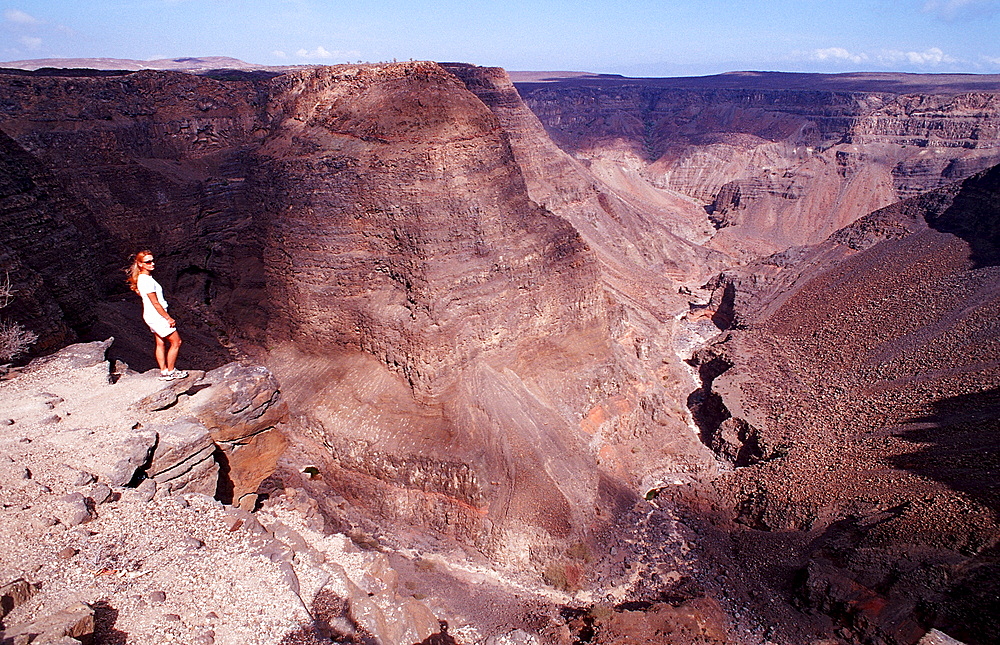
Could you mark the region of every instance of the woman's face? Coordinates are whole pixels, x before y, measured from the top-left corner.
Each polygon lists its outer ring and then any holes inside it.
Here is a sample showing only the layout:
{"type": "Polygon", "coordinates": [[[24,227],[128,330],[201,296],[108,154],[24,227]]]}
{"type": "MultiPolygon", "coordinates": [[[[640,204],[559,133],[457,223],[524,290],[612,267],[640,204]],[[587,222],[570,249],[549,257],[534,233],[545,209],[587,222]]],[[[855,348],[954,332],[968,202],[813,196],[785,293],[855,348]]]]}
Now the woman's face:
{"type": "Polygon", "coordinates": [[[147,271],[152,271],[154,268],[154,258],[150,255],[144,257],[140,263],[142,268],[147,271]]]}

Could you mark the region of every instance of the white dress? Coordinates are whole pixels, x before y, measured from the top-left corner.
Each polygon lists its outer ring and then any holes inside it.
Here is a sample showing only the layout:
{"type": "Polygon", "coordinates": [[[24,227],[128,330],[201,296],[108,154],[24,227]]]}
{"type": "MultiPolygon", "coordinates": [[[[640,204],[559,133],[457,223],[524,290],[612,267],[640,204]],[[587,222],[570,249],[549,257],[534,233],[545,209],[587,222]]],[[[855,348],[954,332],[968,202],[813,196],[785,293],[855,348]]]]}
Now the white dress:
{"type": "Polygon", "coordinates": [[[137,288],[143,303],[143,319],[153,332],[160,337],[165,338],[176,331],[158,311],[153,306],[148,294],[155,293],[157,300],[166,311],[168,306],[164,298],[161,285],[149,274],[140,274],[137,278],[137,288]]]}

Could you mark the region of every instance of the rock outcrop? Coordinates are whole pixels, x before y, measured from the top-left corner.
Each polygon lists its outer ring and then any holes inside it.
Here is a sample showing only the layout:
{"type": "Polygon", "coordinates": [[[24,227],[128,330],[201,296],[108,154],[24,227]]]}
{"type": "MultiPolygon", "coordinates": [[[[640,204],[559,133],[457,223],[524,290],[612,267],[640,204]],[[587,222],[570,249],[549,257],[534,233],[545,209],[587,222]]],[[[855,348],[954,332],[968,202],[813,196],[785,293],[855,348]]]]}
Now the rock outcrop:
{"type": "Polygon", "coordinates": [[[383,554],[362,552],[345,537],[322,533],[322,520],[291,486],[255,515],[212,499],[229,480],[229,493],[252,508],[257,496],[248,496],[274,469],[279,443],[268,437],[286,416],[273,377],[261,368],[235,364],[167,384],[148,374],[124,373],[113,384],[104,354],[110,342],[70,346],[9,376],[0,387],[0,409],[6,421],[1,437],[0,486],[5,521],[0,532],[0,566],[3,642],[48,643],[113,642],[127,638],[140,642],[243,643],[314,642],[332,637],[405,644],[422,641],[440,630],[436,617],[424,604],[398,594],[395,574],[383,554]],[[264,596],[266,611],[253,609],[264,596]]]}

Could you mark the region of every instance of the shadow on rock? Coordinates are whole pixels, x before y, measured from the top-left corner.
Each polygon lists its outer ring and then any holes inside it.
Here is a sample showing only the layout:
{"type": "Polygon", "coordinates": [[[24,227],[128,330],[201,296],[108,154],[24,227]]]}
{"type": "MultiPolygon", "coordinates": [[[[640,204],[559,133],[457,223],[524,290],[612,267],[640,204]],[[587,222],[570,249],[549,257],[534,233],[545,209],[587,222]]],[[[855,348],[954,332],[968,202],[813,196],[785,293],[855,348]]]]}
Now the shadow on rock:
{"type": "Polygon", "coordinates": [[[120,612],[105,601],[99,601],[93,605],[94,613],[94,620],[93,645],[124,645],[128,640],[128,633],[118,630],[114,628],[120,612]]]}
{"type": "Polygon", "coordinates": [[[1000,165],[968,178],[963,182],[962,187],[952,203],[944,212],[937,216],[927,215],[927,224],[936,230],[958,236],[967,242],[971,248],[970,258],[977,268],[1000,265],[1000,165]]]}
{"type": "Polygon", "coordinates": [[[378,645],[379,641],[355,621],[351,615],[349,601],[324,588],[317,595],[309,610],[314,620],[311,624],[287,635],[281,640],[279,645],[316,645],[334,643],[340,643],[356,645],[378,645]]]}

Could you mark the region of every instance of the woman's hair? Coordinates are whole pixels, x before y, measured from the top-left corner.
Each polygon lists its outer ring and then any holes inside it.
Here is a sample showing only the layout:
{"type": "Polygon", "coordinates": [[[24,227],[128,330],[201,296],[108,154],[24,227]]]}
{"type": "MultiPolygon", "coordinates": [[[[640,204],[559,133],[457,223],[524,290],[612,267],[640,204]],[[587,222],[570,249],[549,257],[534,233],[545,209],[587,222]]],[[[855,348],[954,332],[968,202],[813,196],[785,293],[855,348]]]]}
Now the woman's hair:
{"type": "Polygon", "coordinates": [[[130,266],[125,269],[127,276],[126,281],[133,292],[138,293],[137,280],[140,273],[140,264],[143,257],[152,255],[152,252],[148,250],[142,250],[134,255],[130,266]]]}

